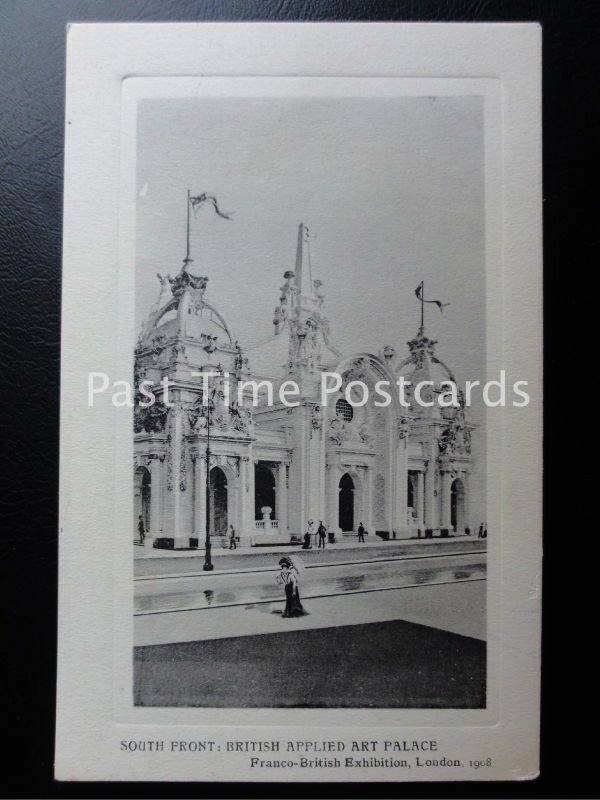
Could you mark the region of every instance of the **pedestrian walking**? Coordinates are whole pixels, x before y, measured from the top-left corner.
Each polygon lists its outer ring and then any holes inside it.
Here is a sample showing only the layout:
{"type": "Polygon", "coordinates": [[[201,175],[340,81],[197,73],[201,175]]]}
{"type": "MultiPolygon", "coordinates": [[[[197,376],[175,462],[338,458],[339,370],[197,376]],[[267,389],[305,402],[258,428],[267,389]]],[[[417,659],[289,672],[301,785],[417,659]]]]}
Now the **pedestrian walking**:
{"type": "Polygon", "coordinates": [[[306,550],[311,549],[311,534],[308,530],[304,535],[304,543],[302,547],[303,550],[306,550]]]}
{"type": "Polygon", "coordinates": [[[357,531],[358,535],[358,542],[365,542],[364,533],[365,535],[365,529],[362,522],[361,522],[358,527],[357,531]]]}
{"type": "Polygon", "coordinates": [[[317,547],[325,549],[326,535],[327,529],[324,525],[321,519],[317,530],[319,543],[317,547]]]}
{"type": "Polygon", "coordinates": [[[139,515],[138,522],[138,531],[140,544],[144,546],[145,538],[145,528],[143,519],[142,515],[139,515]]]}
{"type": "Polygon", "coordinates": [[[483,538],[483,523],[481,523],[478,530],[478,537],[479,539],[483,538]]]}
{"type": "Polygon", "coordinates": [[[229,547],[230,550],[235,549],[237,549],[236,532],[234,527],[233,524],[230,524],[229,547]]]}
{"type": "Polygon", "coordinates": [[[294,617],[301,616],[305,613],[300,600],[299,585],[299,573],[288,557],[284,557],[279,560],[279,564],[281,571],[278,580],[284,585],[286,604],[281,616],[286,617],[294,617]]]}

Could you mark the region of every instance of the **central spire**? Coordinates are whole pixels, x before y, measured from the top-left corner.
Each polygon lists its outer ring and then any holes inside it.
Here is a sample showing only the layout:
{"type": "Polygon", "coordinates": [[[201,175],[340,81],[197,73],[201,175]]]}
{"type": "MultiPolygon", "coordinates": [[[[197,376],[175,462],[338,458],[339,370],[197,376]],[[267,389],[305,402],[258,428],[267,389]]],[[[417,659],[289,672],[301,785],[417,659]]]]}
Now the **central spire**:
{"type": "Polygon", "coordinates": [[[287,366],[288,374],[304,375],[315,374],[323,360],[323,353],[339,358],[341,354],[329,343],[329,323],[323,312],[324,296],[321,280],[313,280],[309,244],[309,228],[301,222],[298,227],[295,271],[288,270],[284,273],[285,283],[280,289],[279,305],[275,308],[273,320],[275,336],[285,329],[289,332],[289,357],[287,366]]]}
{"type": "Polygon", "coordinates": [[[310,259],[309,240],[309,230],[307,226],[301,222],[298,228],[297,246],[295,272],[295,281],[298,293],[301,294],[303,291],[303,278],[305,255],[308,269],[308,290],[311,294],[313,290],[312,272],[310,259]]]}
{"type": "Polygon", "coordinates": [[[191,198],[191,194],[189,188],[187,191],[187,215],[186,238],[186,254],[183,260],[183,270],[187,270],[187,266],[192,260],[190,256],[190,218],[191,198]]]}

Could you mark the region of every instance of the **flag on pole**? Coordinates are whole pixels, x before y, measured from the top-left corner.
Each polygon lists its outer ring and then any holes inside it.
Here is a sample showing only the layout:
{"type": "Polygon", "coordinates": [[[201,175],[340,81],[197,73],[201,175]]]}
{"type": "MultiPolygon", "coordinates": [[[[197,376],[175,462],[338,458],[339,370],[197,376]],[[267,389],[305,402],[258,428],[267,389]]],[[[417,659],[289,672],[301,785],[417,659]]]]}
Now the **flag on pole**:
{"type": "Polygon", "coordinates": [[[217,215],[225,219],[231,220],[231,216],[221,211],[218,206],[217,199],[213,196],[203,192],[202,194],[194,197],[190,197],[190,203],[193,210],[196,211],[199,206],[206,202],[208,202],[212,204],[217,215]]]}
{"type": "Polygon", "coordinates": [[[423,293],[423,282],[421,282],[415,291],[416,297],[422,302],[428,303],[432,303],[436,304],[441,312],[443,312],[443,308],[450,305],[450,303],[445,303],[438,300],[428,300],[424,298],[423,293]]]}

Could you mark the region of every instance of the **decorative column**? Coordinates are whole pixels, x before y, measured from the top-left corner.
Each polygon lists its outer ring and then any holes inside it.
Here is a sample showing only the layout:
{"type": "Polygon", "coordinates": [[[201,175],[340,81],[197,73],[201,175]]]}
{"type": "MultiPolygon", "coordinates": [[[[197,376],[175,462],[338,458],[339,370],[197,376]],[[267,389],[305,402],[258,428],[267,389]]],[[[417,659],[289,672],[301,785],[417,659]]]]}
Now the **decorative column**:
{"type": "Polygon", "coordinates": [[[254,483],[252,479],[252,491],[250,476],[254,477],[254,465],[249,456],[245,455],[240,458],[240,474],[239,478],[241,511],[240,516],[240,529],[237,534],[241,537],[248,537],[254,533],[254,492],[253,487],[254,483]]]}
{"type": "Polygon", "coordinates": [[[438,515],[436,505],[437,497],[435,496],[436,488],[436,461],[433,446],[430,444],[428,448],[428,456],[425,467],[424,494],[424,529],[434,529],[438,527],[438,515]]]}
{"type": "Polygon", "coordinates": [[[318,520],[324,517],[324,489],[323,485],[324,459],[322,410],[317,403],[307,401],[305,407],[305,415],[308,433],[306,444],[306,461],[307,501],[305,506],[306,520],[311,517],[318,526],[318,520]]]}
{"type": "Polygon", "coordinates": [[[440,527],[445,528],[451,528],[451,492],[452,474],[449,469],[441,469],[441,486],[440,527]]]}
{"type": "Polygon", "coordinates": [[[206,458],[205,454],[197,454],[194,460],[194,538],[197,538],[199,546],[202,546],[205,538],[206,530],[206,458]]]}
{"type": "Polygon", "coordinates": [[[277,470],[277,490],[276,505],[279,535],[286,536],[288,531],[287,510],[287,473],[288,465],[284,462],[279,462],[277,470]]]}
{"type": "Polygon", "coordinates": [[[293,421],[292,432],[292,443],[294,455],[291,467],[290,493],[288,499],[288,522],[290,533],[302,535],[306,530],[307,516],[307,487],[309,471],[307,467],[307,437],[306,410],[304,406],[286,409],[293,421]]]}
{"type": "MultiPolygon", "coordinates": [[[[326,516],[324,523],[328,529],[332,530],[336,533],[340,533],[339,524],[339,495],[338,491],[339,487],[340,472],[335,466],[327,465],[328,508],[326,510],[326,516]]],[[[318,524],[318,519],[315,522],[315,531],[318,524]]]]}
{"type": "Polygon", "coordinates": [[[246,507],[247,526],[243,532],[249,536],[255,534],[255,460],[251,455],[246,463],[246,469],[244,491],[247,500],[246,507]]]}
{"type": "Polygon", "coordinates": [[[425,489],[424,472],[420,470],[417,474],[417,523],[422,535],[424,534],[424,529],[425,513],[424,509],[425,489]]]}
{"type": "Polygon", "coordinates": [[[464,488],[464,498],[463,503],[464,507],[463,516],[463,527],[470,527],[471,535],[473,534],[474,528],[471,522],[470,515],[470,503],[469,480],[469,473],[465,471],[461,476],[464,488]]]}
{"type": "Polygon", "coordinates": [[[171,417],[172,421],[169,458],[170,479],[168,488],[171,493],[172,513],[172,527],[170,532],[174,547],[182,546],[186,544],[183,534],[182,505],[182,492],[185,488],[180,479],[180,473],[182,446],[182,430],[181,407],[178,403],[171,411],[171,417]]]}
{"type": "Polygon", "coordinates": [[[386,526],[389,532],[390,537],[392,539],[395,522],[395,496],[397,491],[396,482],[396,466],[397,434],[393,424],[393,420],[391,420],[388,429],[386,463],[385,502],[385,512],[386,526]]]}
{"type": "Polygon", "coordinates": [[[149,534],[151,539],[160,538],[163,534],[163,506],[162,497],[164,489],[163,466],[164,456],[154,455],[150,462],[151,486],[150,509],[150,529],[149,534]]]}
{"type": "Polygon", "coordinates": [[[401,417],[396,420],[395,483],[395,503],[393,528],[397,537],[402,538],[410,535],[407,524],[407,494],[408,464],[407,449],[409,425],[409,418],[401,417]]]}
{"type": "Polygon", "coordinates": [[[133,536],[136,540],[138,537],[138,517],[142,512],[141,489],[141,484],[137,477],[137,467],[140,466],[139,457],[134,456],[133,461],[133,502],[134,506],[133,511],[133,536]]]}
{"type": "Polygon", "coordinates": [[[189,546],[189,540],[191,532],[191,512],[188,517],[189,506],[187,502],[189,489],[187,471],[186,447],[183,414],[183,410],[180,403],[176,402],[175,406],[169,410],[169,435],[166,466],[167,504],[170,525],[165,532],[167,538],[171,539],[173,548],[184,548],[189,546]]]}
{"type": "Polygon", "coordinates": [[[374,496],[374,470],[372,466],[365,468],[365,478],[367,482],[367,507],[365,515],[365,525],[374,542],[376,539],[374,520],[373,498],[374,496]]]}

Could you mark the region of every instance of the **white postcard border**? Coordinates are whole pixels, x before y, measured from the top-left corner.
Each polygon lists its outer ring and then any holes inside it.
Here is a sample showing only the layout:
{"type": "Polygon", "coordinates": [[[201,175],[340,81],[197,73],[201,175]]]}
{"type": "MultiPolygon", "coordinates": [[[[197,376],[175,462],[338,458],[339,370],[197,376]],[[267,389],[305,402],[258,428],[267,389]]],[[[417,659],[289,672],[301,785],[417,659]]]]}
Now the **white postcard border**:
{"type": "MultiPolygon", "coordinates": [[[[65,197],[61,443],[61,518],[57,740],[57,777],[65,779],[196,780],[416,780],[525,778],[536,774],[539,701],[539,584],[541,547],[541,215],[539,27],[530,25],[371,25],[174,24],[166,25],[75,25],[69,29],[65,197]],[[131,471],[130,418],[102,401],[93,409],[86,407],[87,372],[101,370],[117,377],[132,360],[132,319],[123,313],[134,274],[118,267],[130,226],[118,227],[127,211],[120,183],[131,163],[122,144],[121,100],[124,81],[132,77],[187,76],[284,76],[377,78],[420,77],[449,84],[448,78],[485,79],[502,87],[502,210],[498,193],[486,193],[488,247],[488,368],[491,374],[501,367],[530,382],[532,404],[526,409],[505,409],[501,423],[488,411],[488,443],[494,441],[503,459],[488,457],[488,483],[502,491],[488,493],[491,520],[502,512],[502,548],[490,533],[488,609],[504,618],[502,626],[489,618],[488,654],[499,648],[497,693],[489,688],[491,708],[483,712],[372,711],[366,710],[295,710],[293,738],[384,738],[386,724],[395,727],[394,738],[438,738],[448,757],[494,758],[494,767],[457,774],[440,767],[402,775],[388,771],[254,772],[219,752],[202,761],[171,754],[128,753],[118,750],[119,738],[137,736],[228,737],[228,731],[210,726],[269,722],[268,738],[291,736],[289,717],[278,731],[280,711],[179,709],[175,715],[180,725],[166,733],[163,727],[174,722],[172,709],[137,709],[124,727],[120,723],[131,698],[130,681],[124,679],[122,655],[131,644],[131,625],[122,621],[131,610],[131,547],[112,546],[124,510],[117,497],[130,504],[131,471]],[[494,257],[493,228],[502,219],[502,269],[489,270],[494,257]],[[471,718],[452,730],[442,717],[452,714],[471,718]],[[474,721],[480,713],[484,727],[474,721]]],[[[266,738],[266,732],[246,730],[245,738],[266,738]]]]}

